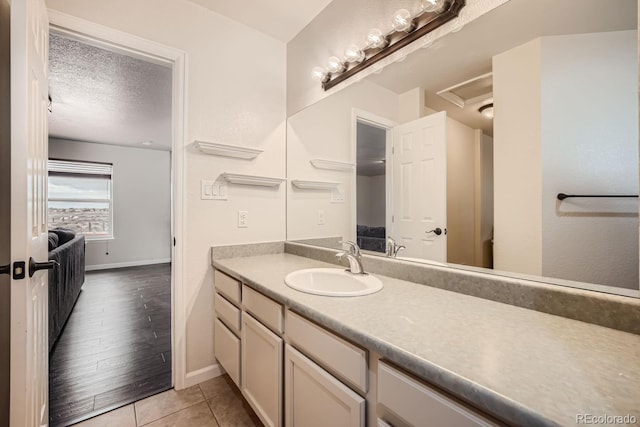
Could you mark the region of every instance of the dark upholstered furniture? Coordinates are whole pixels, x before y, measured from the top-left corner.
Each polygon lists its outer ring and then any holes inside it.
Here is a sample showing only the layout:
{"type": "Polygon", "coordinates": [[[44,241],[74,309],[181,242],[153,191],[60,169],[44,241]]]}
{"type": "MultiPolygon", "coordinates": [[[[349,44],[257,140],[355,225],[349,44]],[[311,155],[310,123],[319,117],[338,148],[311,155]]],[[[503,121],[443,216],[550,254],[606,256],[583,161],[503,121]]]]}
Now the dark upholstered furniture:
{"type": "Polygon", "coordinates": [[[85,236],[77,236],[70,230],[54,229],[49,232],[49,259],[57,261],[59,266],[49,271],[49,348],[50,352],[57,340],[71,312],[78,297],[85,278],[85,236]]]}
{"type": "Polygon", "coordinates": [[[361,225],[357,225],[357,243],[360,248],[361,249],[380,252],[385,252],[386,246],[386,232],[385,227],[372,227],[361,225]]]}

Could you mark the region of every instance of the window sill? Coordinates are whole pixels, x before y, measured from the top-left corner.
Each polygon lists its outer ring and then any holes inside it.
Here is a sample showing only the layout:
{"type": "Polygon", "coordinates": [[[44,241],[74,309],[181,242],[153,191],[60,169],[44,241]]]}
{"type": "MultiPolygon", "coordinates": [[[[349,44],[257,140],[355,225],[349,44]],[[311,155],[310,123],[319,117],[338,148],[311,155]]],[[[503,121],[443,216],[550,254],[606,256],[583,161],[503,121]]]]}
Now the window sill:
{"type": "Polygon", "coordinates": [[[98,242],[111,241],[116,239],[113,237],[89,237],[85,236],[85,240],[87,243],[94,242],[98,242]]]}

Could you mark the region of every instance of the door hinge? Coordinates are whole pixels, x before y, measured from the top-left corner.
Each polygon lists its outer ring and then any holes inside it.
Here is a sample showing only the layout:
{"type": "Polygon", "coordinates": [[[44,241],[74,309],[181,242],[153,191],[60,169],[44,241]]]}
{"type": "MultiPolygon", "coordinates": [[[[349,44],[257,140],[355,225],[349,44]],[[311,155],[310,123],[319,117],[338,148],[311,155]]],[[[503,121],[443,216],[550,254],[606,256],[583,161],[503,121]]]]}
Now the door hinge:
{"type": "Polygon", "coordinates": [[[176,239],[174,236],[173,241],[173,245],[175,248],[176,244],[176,239]]]}
{"type": "Polygon", "coordinates": [[[392,223],[396,222],[395,221],[395,217],[393,214],[391,219],[392,223]]]}
{"type": "Polygon", "coordinates": [[[20,280],[25,278],[26,276],[26,262],[22,261],[18,262],[14,262],[13,265],[13,271],[12,276],[14,280],[20,280]]]}

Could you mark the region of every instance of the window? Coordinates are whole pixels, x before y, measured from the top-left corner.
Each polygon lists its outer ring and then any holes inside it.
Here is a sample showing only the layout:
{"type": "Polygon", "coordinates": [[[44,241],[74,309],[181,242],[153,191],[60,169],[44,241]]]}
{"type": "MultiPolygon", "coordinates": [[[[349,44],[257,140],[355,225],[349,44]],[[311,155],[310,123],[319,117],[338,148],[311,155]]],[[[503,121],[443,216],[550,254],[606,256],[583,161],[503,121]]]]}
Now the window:
{"type": "Polygon", "coordinates": [[[48,160],[48,228],[66,228],[83,235],[88,239],[104,239],[113,237],[113,227],[112,164],[61,160],[48,160]]]}

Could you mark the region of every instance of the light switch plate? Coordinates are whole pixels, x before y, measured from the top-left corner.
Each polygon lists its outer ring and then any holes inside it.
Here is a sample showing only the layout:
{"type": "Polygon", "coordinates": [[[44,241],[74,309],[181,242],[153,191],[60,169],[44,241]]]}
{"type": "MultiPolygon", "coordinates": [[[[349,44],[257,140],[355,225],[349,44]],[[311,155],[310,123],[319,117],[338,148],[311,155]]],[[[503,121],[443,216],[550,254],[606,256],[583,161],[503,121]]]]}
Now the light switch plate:
{"type": "Polygon", "coordinates": [[[223,181],[219,181],[201,180],[201,200],[227,200],[227,184],[223,181]]]}
{"type": "Polygon", "coordinates": [[[344,203],[344,194],[341,188],[339,187],[338,187],[331,190],[331,203],[344,203]]]}

